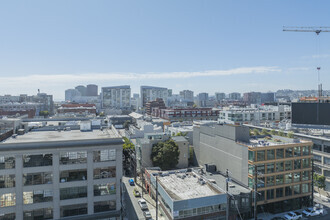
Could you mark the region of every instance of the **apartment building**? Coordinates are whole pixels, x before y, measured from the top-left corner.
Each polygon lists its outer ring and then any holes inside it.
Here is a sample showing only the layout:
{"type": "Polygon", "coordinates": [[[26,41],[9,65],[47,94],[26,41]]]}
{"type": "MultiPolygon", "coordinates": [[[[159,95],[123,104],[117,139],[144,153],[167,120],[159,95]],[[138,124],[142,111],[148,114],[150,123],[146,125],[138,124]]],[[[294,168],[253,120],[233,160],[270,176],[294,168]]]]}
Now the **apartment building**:
{"type": "Polygon", "coordinates": [[[102,103],[102,107],[103,109],[107,108],[114,109],[130,109],[131,107],[131,90],[129,85],[125,85],[123,86],[103,87],[102,88],[102,93],[101,97],[102,103]]]}
{"type": "Polygon", "coordinates": [[[19,220],[26,219],[71,219],[84,217],[84,219],[119,219],[121,207],[120,196],[120,188],[122,173],[122,138],[113,130],[105,130],[82,131],[78,130],[64,131],[53,131],[33,132],[8,138],[0,143],[0,219],[15,219],[19,220]]]}
{"type": "Polygon", "coordinates": [[[152,114],[153,116],[162,118],[171,121],[184,121],[203,120],[217,120],[219,116],[219,110],[214,110],[211,108],[181,108],[163,109],[153,108],[152,110],[152,114]]]}
{"type": "Polygon", "coordinates": [[[156,100],[158,98],[163,99],[163,100],[166,106],[168,102],[168,90],[167,88],[148,86],[141,86],[140,88],[141,102],[141,106],[144,107],[145,107],[148,102],[156,100]]]}

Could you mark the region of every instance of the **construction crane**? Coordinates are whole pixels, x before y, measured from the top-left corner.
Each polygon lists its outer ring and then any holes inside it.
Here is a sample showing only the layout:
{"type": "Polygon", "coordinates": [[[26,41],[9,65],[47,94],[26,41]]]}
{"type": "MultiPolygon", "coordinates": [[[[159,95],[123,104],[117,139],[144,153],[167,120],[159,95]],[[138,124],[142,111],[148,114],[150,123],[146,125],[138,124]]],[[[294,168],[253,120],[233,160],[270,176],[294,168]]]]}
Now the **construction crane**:
{"type": "Polygon", "coordinates": [[[294,27],[284,26],[283,29],[283,31],[301,32],[314,32],[318,35],[322,32],[330,32],[330,27],[294,27]]]}
{"type": "MultiPolygon", "coordinates": [[[[283,31],[300,32],[314,32],[318,35],[322,32],[330,32],[330,27],[300,27],[284,26],[283,29],[283,31]]],[[[319,66],[317,67],[318,77],[318,96],[321,97],[322,95],[322,84],[320,82],[320,73],[321,67],[319,66]]],[[[317,54],[318,56],[320,55],[318,54],[317,54]]],[[[318,49],[317,50],[318,52],[318,49]]]]}

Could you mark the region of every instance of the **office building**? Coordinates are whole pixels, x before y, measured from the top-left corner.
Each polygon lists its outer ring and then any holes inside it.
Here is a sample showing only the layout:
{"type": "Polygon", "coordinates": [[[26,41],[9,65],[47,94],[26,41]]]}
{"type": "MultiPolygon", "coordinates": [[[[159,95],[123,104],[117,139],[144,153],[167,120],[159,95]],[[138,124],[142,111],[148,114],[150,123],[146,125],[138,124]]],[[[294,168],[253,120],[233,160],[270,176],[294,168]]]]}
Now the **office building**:
{"type": "Polygon", "coordinates": [[[275,101],[275,93],[273,92],[268,92],[266,93],[261,93],[261,103],[274,103],[275,101]]]}
{"type": "Polygon", "coordinates": [[[75,98],[75,97],[80,96],[81,96],[81,93],[76,89],[69,89],[65,90],[65,101],[73,102],[75,98]]]}
{"type": "Polygon", "coordinates": [[[228,168],[234,178],[253,189],[257,184],[258,200],[258,210],[267,212],[276,213],[308,207],[311,203],[311,194],[312,190],[311,185],[311,172],[312,168],[311,159],[312,158],[311,151],[312,142],[301,140],[268,135],[261,137],[250,137],[249,132],[249,128],[244,126],[224,125],[218,125],[194,127],[194,144],[196,156],[199,164],[213,163],[223,174],[228,168]],[[259,181],[255,184],[256,173],[259,181]]]}
{"type": "Polygon", "coordinates": [[[153,169],[146,169],[145,172],[146,187],[150,196],[155,198],[156,192],[156,187],[158,190],[158,198],[161,213],[164,213],[167,219],[171,220],[176,219],[190,219],[194,220],[201,219],[226,219],[226,195],[224,191],[210,182],[203,176],[194,171],[182,170],[176,170],[160,172],[159,170],[153,169]]]}
{"type": "Polygon", "coordinates": [[[147,102],[145,106],[146,112],[149,115],[151,115],[154,108],[157,109],[165,109],[166,107],[164,102],[163,99],[159,98],[155,99],[157,100],[147,102]]]}
{"type": "Polygon", "coordinates": [[[102,103],[102,108],[105,109],[130,109],[131,107],[131,90],[129,85],[123,85],[123,86],[103,87],[102,88],[102,93],[101,97],[102,103]]]}
{"type": "Polygon", "coordinates": [[[259,92],[247,92],[249,93],[244,93],[243,96],[243,101],[244,101],[248,104],[261,104],[261,93],[259,92]]]}
{"type": "Polygon", "coordinates": [[[82,85],[78,85],[80,86],[76,86],[75,89],[79,91],[81,95],[82,96],[86,96],[86,87],[82,85]]]}
{"type": "Polygon", "coordinates": [[[162,118],[171,121],[184,121],[203,120],[218,120],[219,114],[219,110],[214,110],[211,108],[175,108],[167,109],[153,108],[152,110],[152,114],[153,116],[162,118]]]}
{"type": "Polygon", "coordinates": [[[228,97],[230,101],[231,100],[241,100],[241,94],[236,92],[232,92],[234,93],[229,93],[228,97]]]}
{"type": "Polygon", "coordinates": [[[198,96],[198,107],[206,107],[208,103],[209,97],[208,98],[208,93],[199,93],[198,96]]]}
{"type": "Polygon", "coordinates": [[[215,98],[217,103],[219,103],[226,99],[226,94],[224,93],[215,93],[215,98]]]}
{"type": "Polygon", "coordinates": [[[98,96],[98,86],[93,84],[89,84],[88,86],[87,84],[86,91],[86,96],[98,96]]]}
{"type": "Polygon", "coordinates": [[[164,102],[166,106],[167,105],[168,93],[168,89],[166,88],[159,87],[145,86],[141,86],[140,88],[141,102],[141,106],[144,107],[145,107],[147,102],[154,101],[158,98],[162,98],[164,102]]]}
{"type": "Polygon", "coordinates": [[[71,218],[78,216],[90,219],[103,219],[108,218],[119,219],[121,210],[120,187],[122,175],[122,138],[113,130],[89,130],[88,122],[81,124],[81,130],[32,132],[8,138],[0,143],[0,177],[1,181],[0,198],[1,219],[50,219],[71,218]]]}
{"type": "Polygon", "coordinates": [[[193,102],[194,100],[194,92],[190,90],[182,90],[184,91],[180,91],[180,96],[183,100],[193,102]]]}

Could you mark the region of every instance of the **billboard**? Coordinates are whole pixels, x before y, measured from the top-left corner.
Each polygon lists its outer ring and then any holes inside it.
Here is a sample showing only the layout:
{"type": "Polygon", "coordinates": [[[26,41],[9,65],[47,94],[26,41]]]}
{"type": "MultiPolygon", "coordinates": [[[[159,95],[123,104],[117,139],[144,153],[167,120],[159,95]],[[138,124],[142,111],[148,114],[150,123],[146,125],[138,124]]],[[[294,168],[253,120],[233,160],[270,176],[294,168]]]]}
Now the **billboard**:
{"type": "Polygon", "coordinates": [[[330,103],[318,103],[314,102],[316,103],[292,103],[292,123],[295,124],[300,124],[319,125],[330,125],[330,103]]]}

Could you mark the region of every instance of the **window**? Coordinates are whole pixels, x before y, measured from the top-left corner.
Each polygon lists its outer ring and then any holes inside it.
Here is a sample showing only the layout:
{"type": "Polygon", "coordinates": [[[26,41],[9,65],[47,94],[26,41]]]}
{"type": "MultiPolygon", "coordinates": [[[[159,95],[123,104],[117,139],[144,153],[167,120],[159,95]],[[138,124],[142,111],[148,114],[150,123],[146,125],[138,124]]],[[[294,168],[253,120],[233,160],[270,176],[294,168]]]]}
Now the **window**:
{"type": "Polygon", "coordinates": [[[60,191],[60,200],[63,200],[77,198],[87,197],[87,186],[79,186],[81,187],[77,187],[61,188],[60,191]]]}
{"type": "Polygon", "coordinates": [[[60,174],[60,182],[62,183],[67,182],[78,181],[87,180],[87,171],[86,169],[82,169],[80,170],[75,170],[61,171],[60,174]]]}
{"type": "Polygon", "coordinates": [[[295,195],[300,194],[300,185],[295,185],[293,186],[294,190],[294,193],[295,195]]]}
{"type": "Polygon", "coordinates": [[[276,185],[280,185],[284,183],[284,175],[277,175],[276,178],[276,185]]]}
{"type": "Polygon", "coordinates": [[[116,159],[116,150],[114,149],[104,149],[106,150],[94,151],[94,162],[113,161],[117,160],[116,159]]]}
{"type": "Polygon", "coordinates": [[[267,166],[267,174],[274,173],[274,163],[268,163],[267,166]]]}
{"type": "Polygon", "coordinates": [[[94,185],[94,196],[98,196],[107,195],[116,194],[116,187],[115,183],[106,183],[104,184],[100,184],[94,185]]]}
{"type": "Polygon", "coordinates": [[[267,200],[274,199],[274,189],[269,189],[271,190],[267,190],[267,200]]]}
{"type": "Polygon", "coordinates": [[[302,181],[306,181],[309,180],[310,176],[310,171],[303,171],[302,174],[302,181]]]}
{"type": "Polygon", "coordinates": [[[314,153],[313,157],[315,162],[323,163],[322,162],[322,157],[318,155],[315,155],[314,153]]]}
{"type": "Polygon", "coordinates": [[[292,161],[286,161],[285,164],[285,170],[287,171],[292,170],[292,161]]]}
{"type": "Polygon", "coordinates": [[[274,160],[275,158],[275,150],[267,150],[267,160],[274,160]]]}
{"type": "Polygon", "coordinates": [[[330,177],[330,171],[325,169],[324,170],[324,176],[326,177],[330,177]]]}
{"type": "Polygon", "coordinates": [[[294,169],[301,169],[301,161],[299,158],[298,160],[294,160],[294,169]]]}
{"type": "Polygon", "coordinates": [[[284,162],[277,162],[276,165],[276,172],[280,172],[284,171],[284,162]]]}
{"type": "Polygon", "coordinates": [[[116,210],[116,201],[114,200],[112,201],[106,201],[98,202],[94,202],[94,213],[96,213],[108,211],[116,210]]]}
{"type": "Polygon", "coordinates": [[[254,175],[254,169],[255,169],[253,165],[249,164],[248,165],[248,171],[250,175],[254,175]]]}
{"type": "Polygon", "coordinates": [[[329,153],[330,153],[330,146],[324,145],[324,152],[329,153]]]}
{"type": "Polygon", "coordinates": [[[257,161],[264,161],[265,159],[265,151],[263,150],[261,151],[257,151],[257,161]]]}
{"type": "Polygon", "coordinates": [[[276,183],[273,182],[275,181],[275,177],[274,176],[270,176],[268,177],[267,178],[267,187],[272,186],[276,183]]]}
{"type": "Polygon", "coordinates": [[[289,174],[285,174],[285,184],[293,183],[292,182],[292,173],[287,173],[289,174]]]}
{"type": "Polygon", "coordinates": [[[300,182],[300,178],[301,174],[300,172],[296,172],[295,174],[294,172],[294,182],[300,182]]]}
{"type": "Polygon", "coordinates": [[[315,173],[322,174],[322,169],[318,166],[314,164],[314,169],[315,173]]]}
{"type": "Polygon", "coordinates": [[[309,184],[305,183],[307,184],[302,184],[302,193],[308,193],[309,191],[309,184]]]}
{"type": "Polygon", "coordinates": [[[15,187],[15,175],[0,175],[0,188],[10,188],[15,187]]]}
{"type": "Polygon", "coordinates": [[[291,196],[292,194],[292,186],[289,186],[285,187],[285,196],[291,196]]]}
{"type": "Polygon", "coordinates": [[[257,166],[257,172],[261,174],[265,174],[265,165],[264,164],[260,164],[258,165],[257,166]]]}
{"type": "Polygon", "coordinates": [[[310,150],[310,147],[309,146],[306,146],[302,147],[302,152],[303,156],[309,155],[310,153],[309,154],[310,150]]]}
{"type": "Polygon", "coordinates": [[[277,188],[276,191],[276,198],[280,198],[283,197],[283,188],[277,188]]]}
{"type": "Polygon", "coordinates": [[[87,204],[78,204],[74,205],[62,206],[60,208],[60,216],[63,217],[74,216],[78,215],[82,215],[87,214],[87,204]]]}
{"type": "Polygon", "coordinates": [[[250,188],[254,188],[254,182],[252,178],[248,178],[248,184],[250,188]]]}
{"type": "Polygon", "coordinates": [[[294,147],[294,156],[296,157],[297,156],[301,156],[301,148],[299,147],[294,147]]]}
{"type": "Polygon", "coordinates": [[[87,151],[81,151],[77,152],[61,152],[60,155],[60,164],[77,164],[86,163],[87,161],[87,151]]]}
{"type": "Polygon", "coordinates": [[[44,172],[40,173],[33,173],[23,174],[23,184],[24,186],[31,185],[48,184],[52,184],[52,173],[48,172],[44,172]]]}
{"type": "Polygon", "coordinates": [[[41,209],[37,209],[29,211],[24,211],[23,218],[24,220],[28,220],[45,219],[53,219],[53,209],[51,208],[43,208],[41,209]]]}
{"type": "Polygon", "coordinates": [[[0,170],[3,169],[11,169],[15,168],[15,157],[11,156],[0,156],[0,170]]]}
{"type": "Polygon", "coordinates": [[[258,182],[257,187],[259,188],[261,188],[265,187],[265,177],[258,177],[258,182]]]}
{"type": "Polygon", "coordinates": [[[23,192],[23,203],[26,204],[32,204],[44,202],[48,202],[53,200],[53,191],[51,190],[33,190],[35,191],[31,191],[23,192]]]}
{"type": "Polygon", "coordinates": [[[304,169],[305,168],[309,168],[310,166],[310,162],[309,158],[304,158],[306,159],[302,159],[302,168],[304,169]]]}
{"type": "Polygon", "coordinates": [[[257,201],[261,201],[265,200],[265,191],[258,191],[257,196],[257,201]]]}
{"type": "Polygon", "coordinates": [[[116,177],[116,167],[105,167],[103,168],[95,168],[94,171],[94,179],[109,178],[116,177]]]}
{"type": "Polygon", "coordinates": [[[293,157],[293,149],[292,148],[288,148],[286,149],[286,153],[285,157],[288,158],[293,157]]]}
{"type": "Polygon", "coordinates": [[[255,152],[253,151],[249,151],[248,155],[248,159],[249,161],[253,161],[254,163],[255,159],[255,152]]]}
{"type": "Polygon", "coordinates": [[[313,150],[322,151],[322,145],[316,144],[313,145],[313,150]]]}
{"type": "Polygon", "coordinates": [[[52,154],[39,154],[35,155],[25,154],[27,155],[23,155],[23,167],[30,167],[47,166],[51,166],[52,164],[52,154]]]}
{"type": "Polygon", "coordinates": [[[6,214],[1,214],[0,216],[0,220],[15,220],[16,218],[16,217],[15,213],[10,213],[6,214]]]}
{"type": "Polygon", "coordinates": [[[277,159],[283,159],[284,157],[284,149],[277,149],[276,151],[276,155],[277,159]]]}
{"type": "Polygon", "coordinates": [[[324,157],[324,164],[326,165],[330,165],[330,158],[326,157],[324,157]]]}
{"type": "Polygon", "coordinates": [[[16,194],[14,193],[7,193],[3,194],[0,194],[0,207],[4,207],[15,206],[16,204],[16,194]]]}

